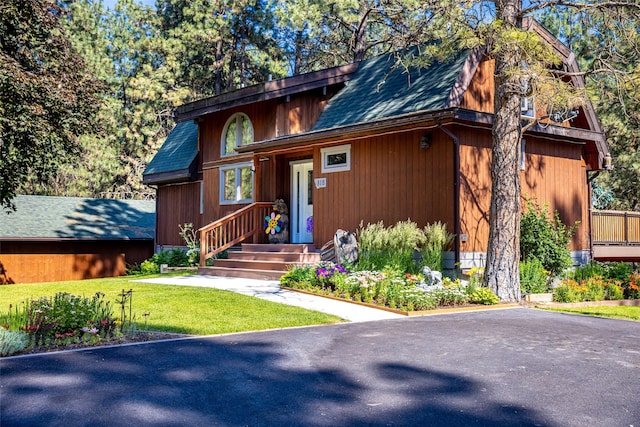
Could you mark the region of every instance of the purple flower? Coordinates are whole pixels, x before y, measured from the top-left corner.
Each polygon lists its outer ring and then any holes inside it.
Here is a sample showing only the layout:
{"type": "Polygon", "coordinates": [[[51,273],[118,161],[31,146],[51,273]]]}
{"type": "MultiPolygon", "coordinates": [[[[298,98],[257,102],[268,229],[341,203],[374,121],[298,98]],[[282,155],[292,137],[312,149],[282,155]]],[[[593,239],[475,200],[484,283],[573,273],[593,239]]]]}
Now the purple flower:
{"type": "Polygon", "coordinates": [[[345,274],[347,273],[347,271],[343,266],[338,264],[338,265],[335,266],[335,269],[339,272],[345,274]]]}
{"type": "Polygon", "coordinates": [[[316,276],[319,277],[326,278],[331,276],[331,275],[327,269],[323,268],[320,268],[316,270],[316,276]]]}

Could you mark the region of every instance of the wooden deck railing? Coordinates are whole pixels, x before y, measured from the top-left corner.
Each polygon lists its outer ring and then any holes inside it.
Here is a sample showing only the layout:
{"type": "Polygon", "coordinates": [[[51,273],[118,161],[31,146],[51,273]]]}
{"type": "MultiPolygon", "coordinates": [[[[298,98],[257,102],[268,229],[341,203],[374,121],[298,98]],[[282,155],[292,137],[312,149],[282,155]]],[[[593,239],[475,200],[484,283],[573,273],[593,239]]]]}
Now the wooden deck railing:
{"type": "Polygon", "coordinates": [[[598,245],[622,245],[627,246],[636,245],[640,245],[640,212],[608,211],[592,211],[592,236],[593,244],[598,245]]]}
{"type": "Polygon", "coordinates": [[[256,202],[226,216],[199,229],[200,237],[200,265],[205,266],[206,260],[235,245],[250,238],[263,229],[264,218],[271,212],[272,206],[272,202],[256,202]]]}

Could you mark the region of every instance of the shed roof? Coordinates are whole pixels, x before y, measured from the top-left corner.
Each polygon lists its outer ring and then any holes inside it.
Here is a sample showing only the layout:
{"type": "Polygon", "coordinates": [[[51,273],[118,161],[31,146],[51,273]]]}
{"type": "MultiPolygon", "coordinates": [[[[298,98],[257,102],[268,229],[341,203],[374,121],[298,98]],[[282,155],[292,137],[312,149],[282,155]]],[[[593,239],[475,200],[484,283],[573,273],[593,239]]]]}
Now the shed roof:
{"type": "Polygon", "coordinates": [[[120,240],[153,239],[155,230],[155,200],[123,200],[44,196],[17,195],[13,201],[17,211],[9,213],[0,212],[0,240],[61,240],[71,239],[80,240],[120,240]]]}
{"type": "Polygon", "coordinates": [[[445,61],[436,61],[425,68],[396,66],[397,56],[393,54],[386,54],[363,61],[345,88],[330,100],[311,131],[322,130],[368,122],[423,111],[433,111],[447,108],[451,93],[469,56],[469,51],[461,51],[445,61]]]}
{"type": "Polygon", "coordinates": [[[198,153],[198,125],[192,121],[185,121],[177,124],[167,137],[164,143],[158,151],[143,173],[143,182],[146,184],[154,184],[175,181],[191,177],[193,173],[193,165],[198,153]]]}

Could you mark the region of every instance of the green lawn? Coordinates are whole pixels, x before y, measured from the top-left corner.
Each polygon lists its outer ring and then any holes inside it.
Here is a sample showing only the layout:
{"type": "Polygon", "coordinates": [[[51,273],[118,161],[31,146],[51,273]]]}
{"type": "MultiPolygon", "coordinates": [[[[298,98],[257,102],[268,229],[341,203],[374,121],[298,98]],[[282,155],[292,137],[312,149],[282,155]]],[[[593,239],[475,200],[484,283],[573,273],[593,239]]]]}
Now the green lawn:
{"type": "Polygon", "coordinates": [[[560,308],[546,308],[546,310],[575,313],[593,316],[624,319],[631,320],[640,321],[640,306],[593,306],[591,307],[582,307],[560,308]]]}
{"type": "Polygon", "coordinates": [[[28,299],[54,295],[58,292],[66,292],[76,295],[90,297],[97,292],[104,292],[106,301],[111,301],[114,307],[114,315],[118,318],[120,307],[115,302],[119,293],[133,289],[133,314],[139,329],[143,329],[201,335],[260,330],[288,327],[335,323],[341,320],[337,317],[296,307],[271,302],[222,290],[207,288],[135,283],[130,281],[144,276],[127,277],[31,284],[23,284],[0,286],[0,315],[8,312],[10,304],[17,305],[28,299]],[[144,313],[150,313],[146,318],[146,327],[144,313]]]}

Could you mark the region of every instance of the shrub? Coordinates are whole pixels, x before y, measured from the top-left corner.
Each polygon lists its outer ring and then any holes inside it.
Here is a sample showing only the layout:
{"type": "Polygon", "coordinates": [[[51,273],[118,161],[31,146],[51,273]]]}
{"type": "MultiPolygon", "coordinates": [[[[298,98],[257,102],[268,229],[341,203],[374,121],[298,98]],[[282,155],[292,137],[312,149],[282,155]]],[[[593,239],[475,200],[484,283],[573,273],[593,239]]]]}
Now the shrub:
{"type": "Polygon", "coordinates": [[[521,217],[521,235],[520,242],[521,260],[536,258],[540,260],[545,268],[555,277],[571,266],[572,262],[571,256],[568,246],[579,222],[568,228],[561,220],[556,210],[552,218],[547,215],[548,207],[545,203],[541,208],[535,201],[527,200],[526,205],[526,210],[521,217]]]}
{"type": "Polygon", "coordinates": [[[548,276],[549,272],[545,270],[541,261],[536,258],[531,258],[520,262],[520,288],[522,293],[530,294],[533,293],[543,293],[547,291],[548,276]]]}
{"type": "Polygon", "coordinates": [[[497,304],[500,300],[489,288],[485,287],[477,287],[468,293],[469,302],[475,304],[481,304],[490,305],[497,304]]]}
{"type": "Polygon", "coordinates": [[[635,272],[629,275],[627,282],[625,282],[623,286],[625,298],[632,299],[636,299],[640,298],[640,273],[635,272]]]}
{"type": "Polygon", "coordinates": [[[607,278],[618,280],[621,282],[628,282],[630,277],[633,273],[633,268],[630,263],[620,262],[607,262],[602,265],[604,270],[603,276],[607,278]]]}
{"type": "MultiPolygon", "coordinates": [[[[168,250],[164,250],[155,254],[150,258],[142,262],[140,266],[140,272],[143,274],[156,274],[160,273],[160,266],[164,264],[170,267],[185,267],[191,265],[190,257],[186,251],[180,248],[175,248],[168,250]]],[[[198,260],[199,258],[199,252],[198,254],[198,260]]]]}
{"type": "Polygon", "coordinates": [[[616,282],[611,282],[606,284],[605,290],[606,294],[605,299],[610,300],[619,300],[624,299],[624,292],[623,288],[618,281],[614,281],[616,282]]]}
{"type": "Polygon", "coordinates": [[[576,281],[586,280],[592,277],[598,276],[605,277],[605,269],[602,264],[595,261],[590,261],[590,262],[576,268],[572,274],[569,275],[576,281]]]}
{"type": "Polygon", "coordinates": [[[422,264],[421,260],[415,258],[415,252],[426,242],[423,232],[412,221],[399,222],[394,226],[385,228],[384,223],[381,221],[375,224],[368,224],[365,228],[361,225],[357,233],[359,249],[358,269],[365,270],[381,270],[387,267],[391,267],[413,273],[420,272],[422,264]]]}
{"type": "Polygon", "coordinates": [[[24,349],[28,346],[29,342],[29,338],[27,334],[19,331],[10,331],[1,327],[0,328],[0,357],[3,357],[11,355],[24,349]]]}
{"type": "Polygon", "coordinates": [[[280,285],[287,287],[301,289],[308,289],[312,287],[313,282],[315,278],[315,268],[311,266],[297,266],[292,268],[280,278],[280,285]]]}
{"type": "Polygon", "coordinates": [[[197,233],[192,223],[184,223],[186,224],[179,225],[180,235],[183,239],[188,249],[186,253],[189,265],[193,266],[197,265],[200,261],[200,242],[197,233]]]}
{"type": "Polygon", "coordinates": [[[420,230],[415,222],[408,220],[398,222],[393,226],[385,228],[383,221],[373,224],[369,224],[365,227],[361,224],[357,233],[359,249],[359,258],[357,268],[361,270],[382,270],[386,268],[390,268],[414,274],[420,273],[425,264],[434,270],[442,270],[442,252],[454,237],[446,232],[446,225],[439,223],[432,224],[420,230]]]}
{"type": "Polygon", "coordinates": [[[109,302],[104,301],[104,294],[98,292],[91,298],[75,296],[68,293],[61,292],[52,297],[44,297],[24,302],[24,315],[18,315],[13,318],[22,318],[23,324],[19,327],[32,337],[34,345],[45,344],[47,340],[80,337],[86,333],[110,338],[115,330],[115,320],[112,315],[112,308],[109,302]]]}
{"type": "Polygon", "coordinates": [[[469,277],[468,282],[467,288],[472,287],[470,288],[474,289],[483,285],[482,284],[484,273],[484,267],[473,267],[467,273],[469,277]]]}
{"type": "Polygon", "coordinates": [[[443,278],[443,286],[435,286],[431,289],[427,290],[427,292],[435,297],[438,302],[438,305],[445,306],[459,305],[468,302],[468,297],[465,288],[457,278],[454,282],[448,278],[443,278]]]}
{"type": "Polygon", "coordinates": [[[613,300],[620,299],[622,293],[622,289],[618,281],[608,279],[604,279],[600,276],[595,276],[579,282],[572,279],[566,279],[561,282],[561,285],[554,289],[553,296],[554,301],[563,302],[601,301],[607,299],[613,300]]]}
{"type": "Polygon", "coordinates": [[[159,265],[166,264],[170,267],[184,267],[189,265],[189,259],[187,255],[186,251],[180,248],[173,248],[173,249],[161,251],[160,253],[156,254],[152,257],[152,260],[159,265]]]}
{"type": "Polygon", "coordinates": [[[347,271],[343,266],[339,264],[335,264],[331,262],[322,262],[316,267],[315,272],[314,282],[318,285],[322,287],[328,288],[332,290],[335,289],[335,284],[336,280],[339,280],[341,276],[345,275],[347,271]]]}
{"type": "Polygon", "coordinates": [[[151,259],[150,259],[143,261],[140,266],[140,272],[143,274],[156,274],[160,273],[160,265],[155,262],[151,259]]]}
{"type": "Polygon", "coordinates": [[[562,283],[553,290],[553,300],[557,302],[567,303],[574,302],[578,302],[583,300],[581,292],[579,289],[579,283],[572,279],[565,279],[562,283]]]}
{"type": "Polygon", "coordinates": [[[437,222],[424,227],[424,233],[426,240],[426,242],[422,250],[423,261],[424,265],[428,266],[431,270],[442,271],[443,267],[443,253],[451,243],[455,236],[446,232],[446,225],[440,222],[437,222]]]}

